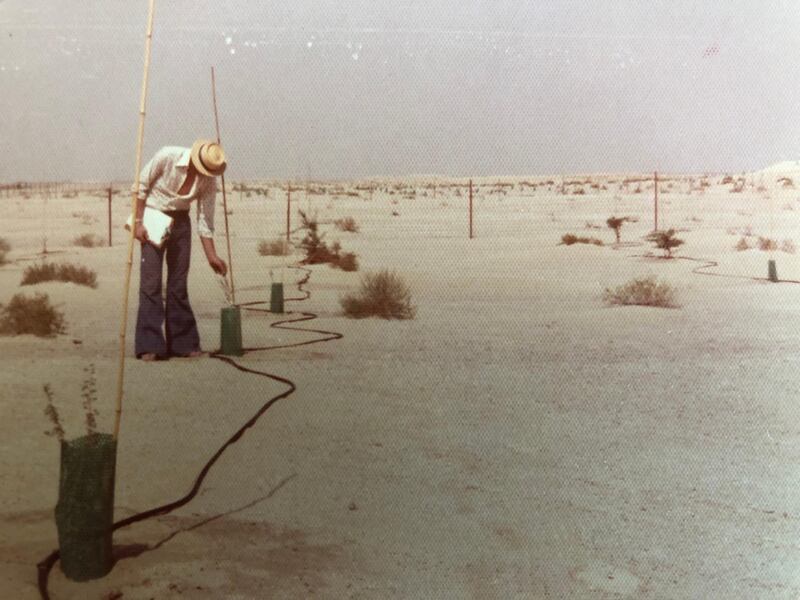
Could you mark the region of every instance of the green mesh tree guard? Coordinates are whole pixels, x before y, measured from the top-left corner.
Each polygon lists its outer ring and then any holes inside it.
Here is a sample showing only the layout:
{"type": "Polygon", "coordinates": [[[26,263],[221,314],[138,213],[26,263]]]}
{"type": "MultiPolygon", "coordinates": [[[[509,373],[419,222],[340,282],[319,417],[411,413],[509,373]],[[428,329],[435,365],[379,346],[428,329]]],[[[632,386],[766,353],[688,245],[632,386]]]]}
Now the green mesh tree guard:
{"type": "Polygon", "coordinates": [[[241,318],[240,308],[236,306],[221,308],[221,345],[220,354],[232,356],[239,356],[243,355],[242,341],[241,318]]]}
{"type": "Polygon", "coordinates": [[[271,292],[270,311],[273,313],[284,313],[284,290],[283,283],[271,283],[271,292]]]}
{"type": "Polygon", "coordinates": [[[776,260],[768,260],[768,279],[772,282],[779,282],[776,265],[776,260]]]}
{"type": "Polygon", "coordinates": [[[75,581],[85,581],[102,577],[113,568],[112,542],[116,449],[116,442],[111,434],[93,434],[62,443],[59,497],[55,512],[59,541],[61,569],[68,578],[75,581]]]}

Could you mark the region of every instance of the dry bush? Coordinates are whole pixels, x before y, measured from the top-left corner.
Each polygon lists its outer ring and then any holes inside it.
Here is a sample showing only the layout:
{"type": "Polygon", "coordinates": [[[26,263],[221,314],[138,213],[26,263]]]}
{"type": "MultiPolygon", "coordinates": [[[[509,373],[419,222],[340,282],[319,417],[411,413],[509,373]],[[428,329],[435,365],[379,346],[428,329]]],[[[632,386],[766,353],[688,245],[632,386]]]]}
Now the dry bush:
{"type": "Polygon", "coordinates": [[[344,232],[350,232],[355,233],[359,232],[359,227],[354,218],[352,217],[345,217],[343,218],[334,220],[334,224],[337,229],[344,232]]]}
{"type": "Polygon", "coordinates": [[[675,288],[665,282],[658,282],[653,275],[641,278],[636,278],[623,285],[613,289],[606,288],[602,300],[609,305],[635,305],[668,308],[677,308],[675,288]]]}
{"type": "Polygon", "coordinates": [[[758,246],[759,250],[766,251],[773,251],[778,249],[778,245],[776,241],[772,239],[759,236],[758,239],[758,246]]]}
{"type": "Polygon", "coordinates": [[[47,294],[37,293],[32,297],[28,297],[22,294],[15,294],[7,305],[0,305],[0,335],[10,335],[31,334],[41,337],[52,337],[65,331],[64,315],[50,304],[47,294]]]}
{"type": "Polygon", "coordinates": [[[259,254],[262,256],[285,256],[289,254],[289,249],[285,239],[279,238],[273,240],[263,240],[259,241],[257,249],[259,254]]]}
{"type": "Polygon", "coordinates": [[[745,251],[751,248],[746,237],[741,237],[735,246],[736,251],[745,251]]]}
{"type": "Polygon", "coordinates": [[[561,244],[569,246],[575,244],[589,244],[599,246],[603,246],[603,242],[596,238],[584,237],[580,237],[570,233],[571,234],[564,234],[561,239],[561,244]]]}
{"type": "Polygon", "coordinates": [[[591,230],[600,230],[603,228],[599,225],[597,225],[589,221],[588,220],[585,224],[585,228],[591,230]]]}
{"type": "Polygon", "coordinates": [[[98,247],[104,245],[104,241],[103,238],[95,234],[90,233],[86,233],[73,238],[73,245],[81,247],[91,248],[98,247]]]}
{"type": "Polygon", "coordinates": [[[416,313],[416,307],[412,305],[410,288],[400,276],[392,271],[384,270],[376,273],[366,273],[361,280],[360,288],[357,294],[348,294],[339,300],[346,316],[354,318],[361,318],[376,316],[386,319],[413,319],[416,313]]]}
{"type": "Polygon", "coordinates": [[[96,273],[92,270],[86,267],[69,263],[56,264],[43,262],[28,267],[24,270],[21,285],[31,285],[50,281],[71,282],[93,288],[97,287],[96,273]]]}
{"type": "Polygon", "coordinates": [[[6,258],[8,253],[11,249],[11,244],[4,238],[0,238],[0,265],[6,264],[8,262],[6,258]]]}
{"type": "Polygon", "coordinates": [[[796,251],[796,247],[793,241],[789,239],[785,239],[782,243],[780,248],[784,253],[794,254],[796,251]]]}

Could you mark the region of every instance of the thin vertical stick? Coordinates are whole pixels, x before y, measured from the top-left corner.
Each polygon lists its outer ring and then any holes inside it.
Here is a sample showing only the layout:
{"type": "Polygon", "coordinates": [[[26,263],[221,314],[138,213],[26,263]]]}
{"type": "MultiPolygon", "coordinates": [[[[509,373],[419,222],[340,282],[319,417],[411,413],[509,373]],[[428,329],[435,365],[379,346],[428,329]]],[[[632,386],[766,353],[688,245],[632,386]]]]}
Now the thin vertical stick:
{"type": "Polygon", "coordinates": [[[658,173],[654,171],[654,231],[658,231],[658,173]]]}
{"type": "Polygon", "coordinates": [[[125,344],[127,324],[129,292],[133,258],[135,234],[135,222],[140,181],[141,161],[144,132],[148,75],[149,71],[155,0],[149,0],[148,22],[146,34],[143,76],[140,101],[138,137],[136,155],[135,180],[131,208],[132,224],[129,237],[127,264],[123,298],[122,315],[119,335],[120,343],[120,351],[116,393],[116,401],[115,420],[113,432],[114,439],[118,439],[121,420],[125,361],[125,344]]]}
{"type": "Polygon", "coordinates": [[[287,196],[286,229],[286,239],[287,245],[290,241],[290,217],[291,211],[290,213],[291,197],[291,183],[287,183],[287,196]]]}
{"type": "Polygon", "coordinates": [[[112,200],[113,188],[109,186],[108,191],[108,246],[111,247],[112,245],[112,200]]]}
{"type": "Polygon", "coordinates": [[[469,184],[469,239],[473,239],[473,183],[471,178],[469,184]]]}
{"type": "MultiPolygon", "coordinates": [[[[228,261],[231,286],[231,303],[235,305],[235,290],[232,259],[227,207],[226,196],[226,190],[224,174],[221,175],[223,206],[228,261]]],[[[217,143],[221,144],[217,106],[216,98],[215,71],[213,66],[211,67],[212,89],[212,95],[216,129],[217,139],[217,143]]]]}
{"type": "Polygon", "coordinates": [[[49,230],[48,205],[48,197],[45,195],[42,196],[43,206],[43,211],[42,215],[43,221],[43,243],[42,254],[45,255],[47,254],[47,238],[49,230]]]}

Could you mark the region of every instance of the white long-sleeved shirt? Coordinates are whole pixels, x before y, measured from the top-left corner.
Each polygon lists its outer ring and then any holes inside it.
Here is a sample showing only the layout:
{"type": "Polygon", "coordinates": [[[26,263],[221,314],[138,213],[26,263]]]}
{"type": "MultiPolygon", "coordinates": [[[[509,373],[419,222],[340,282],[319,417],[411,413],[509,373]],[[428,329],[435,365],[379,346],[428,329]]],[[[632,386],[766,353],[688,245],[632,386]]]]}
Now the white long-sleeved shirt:
{"type": "Polygon", "coordinates": [[[197,222],[198,232],[201,237],[213,238],[214,230],[214,213],[217,188],[215,178],[202,175],[199,171],[192,186],[187,195],[179,195],[178,191],[185,181],[191,155],[191,149],[177,146],[166,146],[157,151],[153,157],[143,168],[140,175],[140,182],[137,198],[146,202],[146,206],[162,211],[181,210],[189,210],[192,201],[197,201],[197,222]]]}

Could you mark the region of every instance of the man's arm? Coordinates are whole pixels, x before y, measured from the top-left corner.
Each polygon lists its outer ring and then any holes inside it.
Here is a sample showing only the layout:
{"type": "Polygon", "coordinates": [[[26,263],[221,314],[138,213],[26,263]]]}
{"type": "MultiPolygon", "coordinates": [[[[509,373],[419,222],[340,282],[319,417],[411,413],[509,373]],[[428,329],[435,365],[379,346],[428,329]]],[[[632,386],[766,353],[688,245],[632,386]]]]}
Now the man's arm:
{"type": "Polygon", "coordinates": [[[227,265],[218,255],[216,251],[213,236],[214,212],[217,189],[215,180],[210,180],[202,191],[197,203],[197,219],[198,231],[205,254],[211,268],[217,273],[224,276],[227,274],[227,265]]]}
{"type": "Polygon", "coordinates": [[[209,264],[215,272],[223,276],[227,275],[227,264],[217,255],[213,238],[209,237],[201,237],[201,242],[209,264]]]}

